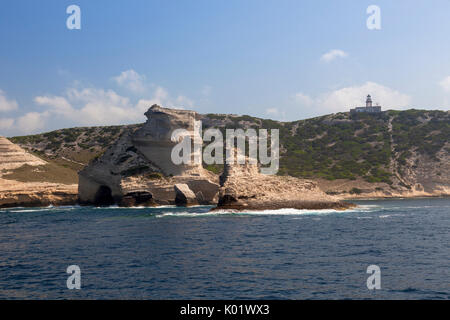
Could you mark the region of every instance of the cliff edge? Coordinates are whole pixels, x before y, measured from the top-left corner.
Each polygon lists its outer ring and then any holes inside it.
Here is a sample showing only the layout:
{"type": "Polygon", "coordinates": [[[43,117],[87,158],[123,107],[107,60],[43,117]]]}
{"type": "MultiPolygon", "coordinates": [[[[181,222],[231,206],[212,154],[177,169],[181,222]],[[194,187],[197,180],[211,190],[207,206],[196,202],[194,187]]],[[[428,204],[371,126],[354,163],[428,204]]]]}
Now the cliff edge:
{"type": "Polygon", "coordinates": [[[79,199],[81,204],[109,205],[115,203],[123,206],[146,205],[150,204],[159,205],[176,204],[175,184],[186,184],[196,197],[199,204],[216,204],[219,186],[217,176],[203,168],[201,164],[188,164],[174,165],[171,159],[172,148],[179,142],[171,139],[173,131],[177,129],[184,129],[193,136],[194,132],[194,121],[197,115],[194,111],[169,109],[154,105],[145,113],[147,120],[143,126],[124,132],[121,137],[100,156],[79,172],[79,199]]]}

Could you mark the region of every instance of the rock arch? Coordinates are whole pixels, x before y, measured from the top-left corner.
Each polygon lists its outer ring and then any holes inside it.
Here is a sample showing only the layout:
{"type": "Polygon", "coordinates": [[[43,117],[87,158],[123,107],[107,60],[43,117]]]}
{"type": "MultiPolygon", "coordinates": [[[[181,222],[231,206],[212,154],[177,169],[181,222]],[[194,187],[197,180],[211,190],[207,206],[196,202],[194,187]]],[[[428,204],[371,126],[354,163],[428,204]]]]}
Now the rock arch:
{"type": "Polygon", "coordinates": [[[100,185],[95,195],[95,199],[94,201],[95,205],[104,206],[106,206],[113,205],[115,202],[113,197],[111,188],[105,185],[100,185]]]}

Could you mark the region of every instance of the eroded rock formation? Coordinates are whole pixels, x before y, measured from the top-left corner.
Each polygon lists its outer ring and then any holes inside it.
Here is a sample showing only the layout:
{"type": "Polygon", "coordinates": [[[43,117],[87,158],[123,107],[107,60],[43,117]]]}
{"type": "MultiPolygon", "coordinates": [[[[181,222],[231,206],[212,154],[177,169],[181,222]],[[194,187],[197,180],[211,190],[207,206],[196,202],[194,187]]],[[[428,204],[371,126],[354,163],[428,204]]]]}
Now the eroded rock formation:
{"type": "Polygon", "coordinates": [[[19,168],[27,166],[32,170],[39,170],[39,167],[47,164],[47,162],[27,152],[17,145],[12,143],[7,138],[0,137],[0,208],[7,207],[29,207],[55,205],[66,205],[75,204],[77,200],[77,186],[74,184],[69,185],[57,183],[43,182],[25,182],[8,179],[2,177],[19,168]]]}
{"type": "Polygon", "coordinates": [[[62,205],[74,205],[77,201],[77,185],[75,184],[69,185],[44,182],[28,182],[28,183],[0,178],[0,208],[15,207],[43,207],[51,205],[57,206],[62,205]]]}
{"type": "Polygon", "coordinates": [[[181,206],[185,206],[198,205],[197,197],[187,184],[175,184],[174,186],[174,190],[176,195],[175,200],[176,205],[181,206]]]}
{"type": "Polygon", "coordinates": [[[304,209],[345,209],[354,206],[353,204],[342,202],[335,198],[324,193],[315,182],[308,180],[287,176],[265,175],[259,173],[258,165],[249,163],[247,156],[245,164],[225,164],[224,171],[220,179],[221,187],[219,193],[219,201],[216,210],[221,209],[250,210],[267,210],[287,208],[304,209]]]}
{"type": "Polygon", "coordinates": [[[199,164],[189,164],[175,165],[170,158],[173,147],[179,142],[171,139],[173,131],[179,129],[185,129],[193,138],[194,132],[194,121],[197,115],[194,111],[169,109],[154,105],[145,114],[149,120],[139,129],[135,129],[124,133],[113,146],[107,149],[105,153],[79,172],[79,198],[81,204],[99,204],[111,202],[121,205],[128,205],[144,203],[140,199],[141,192],[145,191],[151,196],[152,204],[175,204],[176,194],[173,186],[179,183],[186,184],[198,198],[196,202],[204,204],[213,204],[217,202],[218,184],[218,177],[205,169],[199,164]]]}

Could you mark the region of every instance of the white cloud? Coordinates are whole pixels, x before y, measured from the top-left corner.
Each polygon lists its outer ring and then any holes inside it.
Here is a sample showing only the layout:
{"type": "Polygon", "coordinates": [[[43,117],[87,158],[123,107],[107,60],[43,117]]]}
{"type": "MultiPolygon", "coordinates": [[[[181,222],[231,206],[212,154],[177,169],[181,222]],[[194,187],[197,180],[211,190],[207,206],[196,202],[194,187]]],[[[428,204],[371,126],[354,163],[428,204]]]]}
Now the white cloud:
{"type": "Polygon", "coordinates": [[[0,89],[0,112],[3,112],[10,111],[18,109],[18,103],[14,100],[8,100],[3,90],[0,89]]]}
{"type": "Polygon", "coordinates": [[[273,118],[275,118],[282,121],[287,121],[286,116],[286,112],[277,108],[273,107],[275,108],[270,108],[266,109],[265,114],[273,118]]]}
{"type": "MultiPolygon", "coordinates": [[[[69,88],[61,95],[48,94],[34,97],[33,101],[41,108],[41,112],[29,112],[16,118],[0,118],[0,130],[3,134],[7,132],[11,134],[23,133],[30,134],[46,128],[51,122],[53,127],[60,121],[66,125],[113,125],[143,122],[145,118],[144,114],[154,103],[162,106],[183,109],[184,107],[193,108],[195,102],[183,95],[171,96],[164,87],[144,84],[145,77],[132,70],[127,70],[115,79],[118,83],[136,92],[144,89],[147,96],[133,102],[129,97],[122,96],[113,90],[90,87],[83,87],[77,82],[73,87],[69,88]]],[[[6,99],[4,93],[0,89],[0,111],[10,111],[18,108],[17,103],[6,99]]]]}
{"type": "Polygon", "coordinates": [[[321,56],[321,60],[325,62],[330,62],[336,59],[337,58],[344,58],[348,56],[348,54],[342,50],[336,49],[332,49],[334,50],[331,50],[321,56]]]}
{"type": "Polygon", "coordinates": [[[301,93],[296,93],[294,97],[295,101],[300,104],[306,106],[311,106],[314,102],[314,100],[312,98],[305,94],[300,92],[301,93]]]}
{"type": "Polygon", "coordinates": [[[29,112],[22,116],[17,119],[15,125],[17,129],[21,132],[25,133],[34,132],[37,130],[40,130],[44,128],[46,124],[46,119],[50,113],[46,112],[41,113],[37,112],[29,112]]]}
{"type": "Polygon", "coordinates": [[[443,89],[444,91],[449,92],[450,92],[450,76],[447,76],[447,77],[443,79],[443,80],[439,82],[439,84],[443,89]]]}
{"type": "Polygon", "coordinates": [[[50,110],[55,113],[64,115],[69,116],[72,114],[73,110],[71,105],[64,97],[54,96],[38,96],[34,98],[34,100],[38,105],[51,107],[50,108],[50,110]]]}
{"type": "Polygon", "coordinates": [[[3,130],[9,130],[13,128],[14,124],[14,119],[12,118],[0,118],[0,128],[3,130]]]}
{"type": "Polygon", "coordinates": [[[148,99],[141,99],[137,102],[136,107],[137,112],[141,115],[148,110],[148,108],[154,104],[157,104],[165,107],[176,108],[176,109],[193,108],[195,103],[190,99],[185,96],[181,95],[173,99],[172,99],[167,90],[162,87],[157,86],[154,92],[152,98],[148,99]]]}
{"type": "Polygon", "coordinates": [[[269,108],[267,109],[266,110],[266,114],[269,115],[273,115],[275,116],[279,114],[279,110],[276,108],[269,108]]]}
{"type": "Polygon", "coordinates": [[[186,96],[181,95],[177,97],[175,101],[175,105],[172,106],[180,109],[185,107],[190,108],[194,107],[194,102],[186,96]]]}
{"type": "Polygon", "coordinates": [[[157,87],[155,90],[154,95],[154,99],[158,101],[160,102],[158,103],[163,103],[167,98],[168,100],[169,95],[167,91],[167,90],[162,87],[157,87]]]}
{"type": "Polygon", "coordinates": [[[139,119],[138,112],[133,107],[128,98],[120,96],[112,90],[108,90],[93,88],[85,88],[83,89],[69,88],[66,93],[67,98],[60,96],[39,96],[35,98],[35,102],[42,106],[48,107],[46,110],[52,114],[57,115],[61,115],[77,124],[88,125],[102,125],[119,124],[119,123],[136,121],[139,119]]]}
{"type": "Polygon", "coordinates": [[[295,102],[304,108],[313,108],[320,111],[323,114],[331,112],[338,112],[347,111],[351,108],[364,105],[367,94],[371,94],[375,104],[378,103],[385,109],[401,109],[409,106],[411,102],[411,97],[388,87],[372,82],[366,82],[364,85],[347,87],[319,95],[317,98],[313,98],[302,93],[295,94],[295,102]]]}
{"type": "Polygon", "coordinates": [[[46,107],[45,111],[52,115],[58,115],[76,124],[87,125],[111,125],[138,122],[142,122],[145,118],[144,113],[154,104],[170,107],[182,108],[182,106],[193,107],[193,101],[182,95],[172,99],[166,89],[158,86],[155,89],[151,98],[138,100],[135,104],[131,102],[129,98],[119,95],[115,91],[95,88],[71,88],[66,91],[65,96],[41,96],[35,97],[34,101],[42,107],[46,107]]]}
{"type": "Polygon", "coordinates": [[[118,76],[112,78],[119,85],[128,89],[133,92],[138,93],[142,93],[146,91],[145,76],[138,73],[132,69],[124,71],[118,76]]]}
{"type": "Polygon", "coordinates": [[[110,89],[106,90],[105,89],[89,88],[78,89],[74,88],[67,89],[67,95],[70,100],[75,102],[92,103],[108,103],[106,104],[125,106],[129,104],[129,98],[120,96],[114,91],[110,89]]]}

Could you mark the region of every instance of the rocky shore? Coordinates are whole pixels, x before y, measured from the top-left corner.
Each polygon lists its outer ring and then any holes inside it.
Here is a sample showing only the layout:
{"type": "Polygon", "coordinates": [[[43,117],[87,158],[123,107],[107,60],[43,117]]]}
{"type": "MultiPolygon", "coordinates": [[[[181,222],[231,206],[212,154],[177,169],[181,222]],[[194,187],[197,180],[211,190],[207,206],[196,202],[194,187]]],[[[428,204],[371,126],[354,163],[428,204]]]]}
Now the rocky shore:
{"type": "MultiPolygon", "coordinates": [[[[248,158],[245,164],[225,164],[223,174],[219,176],[203,168],[202,163],[195,163],[176,165],[170,160],[173,148],[179,141],[172,141],[172,132],[177,129],[185,129],[192,139],[202,139],[195,136],[194,121],[202,117],[193,111],[169,109],[154,105],[145,114],[148,120],[145,124],[125,132],[101,155],[92,161],[79,172],[77,184],[67,184],[44,182],[24,182],[0,178],[0,207],[28,206],[69,205],[74,204],[104,206],[116,204],[124,207],[169,205],[188,206],[201,204],[216,205],[218,210],[260,210],[285,208],[306,209],[347,209],[353,205],[324,193],[314,181],[285,176],[262,175],[257,164],[248,164],[248,158]]],[[[6,173],[12,169],[27,165],[31,173],[47,163],[3,138],[0,145],[3,168],[1,172],[6,173]]]]}
{"type": "Polygon", "coordinates": [[[27,152],[18,146],[12,143],[6,138],[0,137],[0,208],[15,207],[40,207],[52,205],[72,205],[77,203],[78,195],[76,184],[67,184],[44,182],[24,182],[2,178],[2,176],[7,175],[14,170],[26,166],[32,171],[39,170],[39,167],[47,164],[45,161],[27,152]]]}
{"type": "Polygon", "coordinates": [[[223,114],[198,114],[194,111],[170,109],[154,105],[146,112],[147,122],[141,124],[103,127],[84,127],[63,129],[34,135],[9,138],[14,144],[4,138],[0,138],[0,190],[0,205],[46,204],[71,203],[75,201],[88,205],[151,206],[172,204],[183,205],[206,204],[223,206],[278,207],[280,203],[295,207],[339,207],[342,200],[383,198],[450,197],[450,167],[448,129],[449,111],[425,110],[385,111],[376,116],[360,117],[345,112],[290,122],[283,122],[243,115],[223,114]],[[194,139],[193,120],[202,120],[203,129],[216,128],[223,132],[227,129],[280,129],[280,159],[279,176],[267,178],[255,174],[247,175],[238,174],[235,179],[227,172],[221,181],[218,174],[224,170],[220,165],[174,165],[170,158],[170,151],[179,142],[170,140],[174,129],[185,129],[194,139]],[[220,195],[227,195],[222,199],[235,200],[234,204],[219,201],[220,195]],[[290,190],[286,185],[296,186],[290,190]],[[415,138],[410,140],[412,132],[415,138]]]}
{"type": "Polygon", "coordinates": [[[41,182],[43,183],[24,183],[17,181],[1,179],[0,177],[0,208],[19,207],[45,207],[51,205],[55,206],[70,205],[75,205],[78,201],[78,197],[77,184],[69,185],[41,182]]]}
{"type": "MultiPolygon", "coordinates": [[[[59,148],[58,154],[53,154],[48,145],[52,145],[52,139],[19,137],[15,139],[21,146],[11,143],[8,139],[0,137],[0,207],[64,205],[74,204],[104,206],[116,204],[123,207],[173,205],[184,206],[199,205],[212,205],[218,207],[212,210],[269,210],[285,208],[306,209],[346,209],[354,206],[345,200],[379,198],[440,197],[450,195],[447,173],[450,169],[448,158],[449,143],[435,153],[435,158],[414,151],[405,161],[395,149],[387,172],[392,172],[392,181],[369,181],[368,177],[354,177],[350,179],[329,179],[323,178],[305,179],[293,177],[280,170],[284,175],[262,175],[257,165],[243,164],[226,164],[220,169],[217,165],[215,172],[223,172],[220,176],[197,163],[175,165],[171,159],[172,149],[181,141],[173,141],[172,134],[176,129],[184,129],[191,139],[200,139],[194,131],[194,121],[201,120],[206,128],[242,127],[246,129],[262,124],[261,119],[228,115],[201,115],[193,111],[164,108],[154,104],[146,113],[147,121],[143,124],[118,127],[98,128],[75,128],[78,133],[73,151],[69,146],[59,148]],[[90,160],[80,163],[78,158],[70,161],[70,152],[81,153],[86,152],[84,142],[97,140],[104,142],[104,148],[100,148],[99,143],[89,144],[90,160]],[[57,162],[63,158],[67,162],[57,162]]],[[[55,132],[61,146],[71,139],[71,128],[55,132]]],[[[281,144],[282,159],[286,160],[286,151],[281,144]]],[[[274,125],[279,127],[285,124],[271,122],[268,126],[274,125]]],[[[292,127],[294,135],[298,127],[292,127]]]]}
{"type": "Polygon", "coordinates": [[[341,201],[336,197],[328,195],[321,190],[316,183],[310,180],[294,178],[295,177],[268,175],[261,174],[258,165],[250,163],[248,157],[245,157],[246,160],[244,164],[226,164],[223,173],[220,178],[221,185],[218,204],[213,210],[236,210],[240,211],[255,210],[272,210],[288,208],[299,209],[330,209],[343,210],[356,206],[350,203],[341,201]]]}
{"type": "Polygon", "coordinates": [[[210,210],[213,211],[218,211],[222,210],[229,211],[254,211],[273,210],[284,209],[315,210],[329,209],[340,210],[344,210],[356,207],[356,205],[352,203],[339,201],[323,201],[291,200],[285,201],[275,200],[271,202],[265,201],[249,201],[237,203],[235,202],[224,203],[224,202],[221,203],[216,207],[210,210]]]}
{"type": "Polygon", "coordinates": [[[79,172],[79,199],[81,204],[92,205],[109,205],[114,203],[120,206],[141,205],[158,205],[175,204],[181,206],[187,206],[200,204],[217,205],[217,209],[260,210],[281,208],[312,209],[346,209],[352,205],[324,193],[313,181],[289,177],[270,176],[261,174],[257,165],[226,164],[221,177],[203,168],[201,164],[190,164],[174,165],[171,159],[171,152],[178,141],[171,140],[172,132],[177,129],[185,129],[192,139],[202,139],[194,136],[194,121],[202,117],[193,111],[169,109],[154,105],[146,112],[147,122],[137,130],[126,133],[101,156],[79,172]]]}

